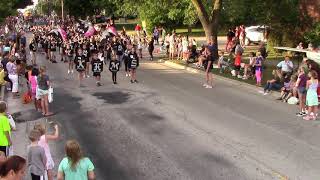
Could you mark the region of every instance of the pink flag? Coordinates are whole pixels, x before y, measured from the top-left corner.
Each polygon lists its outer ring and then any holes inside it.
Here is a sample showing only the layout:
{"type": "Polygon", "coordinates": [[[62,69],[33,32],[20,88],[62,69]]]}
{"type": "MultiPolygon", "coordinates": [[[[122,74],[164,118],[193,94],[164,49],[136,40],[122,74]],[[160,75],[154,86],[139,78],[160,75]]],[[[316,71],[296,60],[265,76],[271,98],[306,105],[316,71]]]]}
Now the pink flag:
{"type": "Polygon", "coordinates": [[[65,41],[67,40],[67,33],[61,28],[59,28],[59,32],[64,42],[65,41]]]}
{"type": "Polygon", "coordinates": [[[114,26],[110,26],[107,28],[108,32],[109,32],[116,36],[118,35],[116,28],[114,26]]]}
{"type": "Polygon", "coordinates": [[[86,38],[87,37],[93,36],[96,31],[94,27],[92,26],[90,27],[89,27],[88,31],[84,34],[86,38]]]}

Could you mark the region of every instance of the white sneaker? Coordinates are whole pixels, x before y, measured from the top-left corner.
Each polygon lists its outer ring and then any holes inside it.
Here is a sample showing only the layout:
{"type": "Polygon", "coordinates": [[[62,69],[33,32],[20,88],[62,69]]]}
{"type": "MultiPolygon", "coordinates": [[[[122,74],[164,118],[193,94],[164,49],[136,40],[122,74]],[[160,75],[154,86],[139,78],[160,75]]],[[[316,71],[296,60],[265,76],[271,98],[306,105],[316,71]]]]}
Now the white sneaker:
{"type": "Polygon", "coordinates": [[[126,77],[128,77],[129,76],[126,72],[126,77]]]}
{"type": "Polygon", "coordinates": [[[130,77],[131,77],[131,74],[127,75],[130,77]]]}
{"type": "Polygon", "coordinates": [[[206,88],[210,88],[208,89],[214,88],[212,86],[208,85],[206,86],[204,87],[206,88]]]}
{"type": "Polygon", "coordinates": [[[74,72],[72,69],[71,71],[72,75],[74,72]]]}
{"type": "Polygon", "coordinates": [[[240,75],[238,75],[237,78],[241,79],[243,77],[240,75]]]}
{"type": "Polygon", "coordinates": [[[204,87],[208,86],[208,84],[204,83],[203,86],[204,87]]]}
{"type": "Polygon", "coordinates": [[[264,94],[265,92],[261,90],[257,92],[260,92],[258,93],[264,94]]]}
{"type": "Polygon", "coordinates": [[[91,76],[87,75],[86,77],[89,78],[91,76]]]}
{"type": "Polygon", "coordinates": [[[263,95],[268,95],[270,93],[265,92],[263,95]]]}
{"type": "Polygon", "coordinates": [[[70,74],[70,70],[68,70],[68,74],[70,74]]]}

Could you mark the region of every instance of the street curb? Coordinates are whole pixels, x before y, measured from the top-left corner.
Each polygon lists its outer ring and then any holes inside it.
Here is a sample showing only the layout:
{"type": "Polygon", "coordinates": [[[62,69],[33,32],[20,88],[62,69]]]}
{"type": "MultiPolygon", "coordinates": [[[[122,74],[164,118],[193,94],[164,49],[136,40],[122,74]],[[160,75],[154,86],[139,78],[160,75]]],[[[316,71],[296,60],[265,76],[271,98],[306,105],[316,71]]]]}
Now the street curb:
{"type": "MultiPolygon", "coordinates": [[[[186,66],[188,65],[183,65],[179,64],[169,61],[160,60],[159,62],[164,62],[163,64],[169,67],[174,69],[185,70],[185,71],[190,73],[197,74],[205,76],[206,73],[203,71],[202,70],[190,67],[186,66]]],[[[259,91],[264,89],[260,87],[259,87],[243,82],[238,81],[233,79],[228,78],[215,74],[214,78],[218,79],[218,80],[226,82],[231,83],[234,85],[241,86],[254,91],[259,91]]],[[[280,92],[272,91],[272,93],[270,93],[270,95],[277,98],[280,97],[280,92]]]]}

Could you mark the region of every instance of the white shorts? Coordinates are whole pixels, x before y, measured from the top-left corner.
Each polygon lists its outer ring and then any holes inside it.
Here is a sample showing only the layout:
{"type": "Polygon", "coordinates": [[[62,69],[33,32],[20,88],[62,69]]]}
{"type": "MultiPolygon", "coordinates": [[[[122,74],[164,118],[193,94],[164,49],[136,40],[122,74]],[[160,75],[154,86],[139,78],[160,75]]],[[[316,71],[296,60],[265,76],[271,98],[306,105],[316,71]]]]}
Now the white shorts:
{"type": "Polygon", "coordinates": [[[8,78],[9,76],[9,78],[12,82],[12,92],[14,93],[18,92],[18,86],[19,88],[18,79],[18,75],[11,75],[9,74],[8,78]]]}

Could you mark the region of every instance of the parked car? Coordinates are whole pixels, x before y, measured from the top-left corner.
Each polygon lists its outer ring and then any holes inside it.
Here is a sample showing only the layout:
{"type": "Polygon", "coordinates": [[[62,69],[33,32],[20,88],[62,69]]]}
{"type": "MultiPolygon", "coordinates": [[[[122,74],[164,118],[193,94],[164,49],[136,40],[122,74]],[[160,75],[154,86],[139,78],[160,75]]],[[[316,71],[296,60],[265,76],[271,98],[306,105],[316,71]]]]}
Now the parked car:
{"type": "Polygon", "coordinates": [[[260,25],[262,26],[254,26],[246,27],[245,31],[246,33],[245,45],[251,45],[249,44],[253,43],[267,42],[267,37],[269,29],[269,27],[264,25],[260,25]]]}

